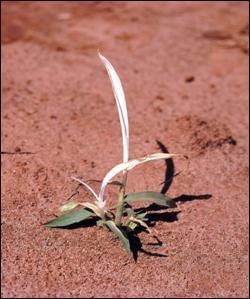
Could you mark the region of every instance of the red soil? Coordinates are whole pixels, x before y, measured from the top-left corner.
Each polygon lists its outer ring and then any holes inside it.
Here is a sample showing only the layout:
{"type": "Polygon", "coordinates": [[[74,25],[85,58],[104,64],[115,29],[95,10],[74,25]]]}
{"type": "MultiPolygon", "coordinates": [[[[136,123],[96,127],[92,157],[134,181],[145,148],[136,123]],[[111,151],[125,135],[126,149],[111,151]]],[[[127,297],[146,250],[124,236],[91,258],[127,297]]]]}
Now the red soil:
{"type": "MultiPolygon", "coordinates": [[[[248,76],[248,2],[121,2],[39,2],[3,1],[2,6],[3,106],[2,149],[2,297],[174,297],[248,297],[248,76]],[[127,256],[119,241],[115,240],[110,232],[87,224],[72,230],[45,228],[42,224],[59,215],[58,208],[77,185],[68,177],[102,178],[109,169],[121,161],[122,151],[119,121],[108,76],[97,55],[98,48],[113,64],[121,78],[126,93],[130,125],[130,157],[134,158],[159,151],[155,139],[159,140],[172,152],[183,152],[190,156],[190,168],[172,181],[168,194],[176,199],[178,207],[174,209],[151,211],[151,218],[156,224],[152,227],[162,242],[161,246],[151,245],[156,241],[144,232],[139,234],[144,252],[139,250],[137,262],[127,256]]],[[[161,190],[166,170],[164,161],[139,166],[129,174],[128,191],[161,190]]],[[[116,196],[114,187],[109,187],[108,201],[115,201],[116,196]]],[[[174,159],[176,171],[184,167],[184,162],[174,159]]],[[[83,191],[84,199],[92,201],[89,194],[83,191]]]]}

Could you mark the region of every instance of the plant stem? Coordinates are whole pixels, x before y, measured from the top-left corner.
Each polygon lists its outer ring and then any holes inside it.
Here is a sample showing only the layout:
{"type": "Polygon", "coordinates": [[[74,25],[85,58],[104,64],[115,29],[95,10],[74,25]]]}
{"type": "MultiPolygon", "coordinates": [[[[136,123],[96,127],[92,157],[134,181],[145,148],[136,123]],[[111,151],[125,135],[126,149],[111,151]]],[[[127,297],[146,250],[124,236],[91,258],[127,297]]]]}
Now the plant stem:
{"type": "Polygon", "coordinates": [[[121,225],[122,215],[123,215],[124,201],[125,190],[127,179],[127,170],[123,176],[122,185],[119,190],[118,197],[118,205],[115,219],[115,223],[118,227],[119,226],[121,225]]]}

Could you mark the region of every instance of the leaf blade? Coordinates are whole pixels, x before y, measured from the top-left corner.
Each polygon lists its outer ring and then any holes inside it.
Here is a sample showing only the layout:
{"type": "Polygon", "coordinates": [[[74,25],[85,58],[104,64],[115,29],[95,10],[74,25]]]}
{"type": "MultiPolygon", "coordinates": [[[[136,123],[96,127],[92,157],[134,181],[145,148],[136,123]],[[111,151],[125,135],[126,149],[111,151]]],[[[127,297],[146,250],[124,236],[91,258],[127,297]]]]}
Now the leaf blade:
{"type": "Polygon", "coordinates": [[[108,73],[111,83],[118,110],[118,111],[120,122],[122,132],[123,148],[123,162],[127,162],[128,161],[129,153],[129,131],[128,116],[126,102],[125,96],[121,82],[119,77],[111,63],[109,62],[107,58],[106,58],[98,52],[100,58],[108,73]]]}
{"type": "Polygon", "coordinates": [[[105,222],[105,223],[112,232],[121,240],[126,251],[130,256],[130,254],[131,252],[129,240],[125,237],[121,230],[115,225],[114,221],[109,220],[105,222]]]}
{"type": "Polygon", "coordinates": [[[129,221],[127,225],[128,225],[128,226],[131,230],[135,230],[135,228],[139,225],[137,223],[130,221],[129,221]]]}
{"type": "Polygon", "coordinates": [[[125,198],[125,202],[130,203],[130,202],[141,201],[151,201],[159,205],[168,207],[173,208],[177,206],[175,202],[175,201],[161,193],[152,191],[147,191],[145,192],[139,192],[128,194],[125,198]]]}
{"type": "Polygon", "coordinates": [[[77,210],[70,213],[65,214],[54,219],[44,224],[47,227],[62,227],[70,225],[84,220],[90,217],[91,216],[95,215],[95,214],[85,209],[80,209],[82,210],[77,210]]]}
{"type": "Polygon", "coordinates": [[[72,209],[73,209],[79,205],[81,204],[78,202],[72,201],[74,202],[70,202],[66,204],[65,204],[58,209],[62,212],[68,211],[72,209]]]}

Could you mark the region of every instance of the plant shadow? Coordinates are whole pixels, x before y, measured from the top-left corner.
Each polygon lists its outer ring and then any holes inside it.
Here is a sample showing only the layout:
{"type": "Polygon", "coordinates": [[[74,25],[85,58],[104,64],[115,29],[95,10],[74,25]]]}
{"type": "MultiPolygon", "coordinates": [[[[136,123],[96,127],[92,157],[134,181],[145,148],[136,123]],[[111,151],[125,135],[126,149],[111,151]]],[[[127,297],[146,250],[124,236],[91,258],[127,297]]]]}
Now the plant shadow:
{"type": "MultiPolygon", "coordinates": [[[[138,232],[137,232],[132,231],[127,233],[129,241],[130,241],[131,249],[133,256],[134,261],[136,262],[138,258],[138,253],[141,252],[147,255],[157,257],[168,257],[168,255],[160,253],[148,251],[143,248],[143,245],[138,235],[138,232]]],[[[146,245],[159,246],[157,247],[162,246],[162,243],[158,238],[156,243],[149,243],[146,245]]]]}
{"type": "MultiPolygon", "coordinates": [[[[135,209],[135,213],[140,213],[149,212],[146,217],[148,219],[146,223],[149,227],[153,227],[157,222],[165,221],[163,222],[171,222],[178,221],[178,215],[182,211],[160,212],[158,211],[169,209],[154,203],[148,206],[143,208],[135,209]]],[[[146,229],[139,227],[132,233],[128,236],[131,238],[131,249],[133,253],[134,260],[137,261],[138,256],[138,252],[142,252],[148,255],[158,256],[162,256],[167,257],[167,255],[164,255],[147,251],[142,248],[142,244],[138,235],[146,229]]],[[[165,175],[165,179],[163,183],[163,186],[160,192],[164,194],[168,191],[172,183],[175,176],[175,168],[174,164],[173,159],[168,159],[164,161],[166,166],[165,175]]],[[[205,194],[193,195],[183,194],[179,196],[172,199],[175,201],[183,203],[185,202],[197,200],[207,200],[211,198],[213,194],[205,194]]],[[[156,139],[156,141],[160,149],[164,153],[169,153],[168,149],[163,143],[156,139]]],[[[148,244],[146,245],[162,246],[162,242],[158,239],[157,242],[148,244]]]]}
{"type": "Polygon", "coordinates": [[[84,220],[77,223],[76,223],[62,227],[58,227],[56,228],[62,229],[66,229],[71,230],[81,228],[91,227],[96,226],[96,223],[98,219],[97,217],[92,217],[94,218],[89,218],[84,220]]]}

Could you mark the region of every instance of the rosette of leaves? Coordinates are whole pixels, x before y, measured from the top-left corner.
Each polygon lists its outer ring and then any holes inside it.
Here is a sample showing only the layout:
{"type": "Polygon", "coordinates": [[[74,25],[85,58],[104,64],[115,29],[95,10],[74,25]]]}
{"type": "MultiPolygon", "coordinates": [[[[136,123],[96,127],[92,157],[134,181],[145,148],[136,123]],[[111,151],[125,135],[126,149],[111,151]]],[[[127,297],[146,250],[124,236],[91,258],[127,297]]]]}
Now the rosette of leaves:
{"type": "Polygon", "coordinates": [[[121,241],[128,254],[131,253],[130,243],[125,229],[132,230],[139,226],[144,227],[150,234],[151,232],[146,222],[147,220],[146,213],[136,213],[130,205],[134,202],[139,202],[148,201],[161,206],[173,208],[176,207],[175,201],[161,193],[152,191],[139,192],[128,194],[126,192],[126,187],[128,172],[135,167],[148,162],[160,160],[171,159],[178,156],[185,156],[181,154],[157,153],[151,154],[138,159],[129,160],[129,126],[127,108],[124,92],[121,82],[115,70],[109,61],[98,52],[100,58],[108,73],[112,86],[113,91],[117,106],[120,122],[122,134],[123,154],[123,162],[111,168],[100,182],[101,186],[98,195],[87,182],[74,177],[72,178],[91,192],[95,200],[94,202],[86,202],[72,201],[61,206],[60,211],[66,213],[46,223],[45,226],[53,228],[58,227],[65,227],[82,221],[87,219],[94,218],[98,226],[106,227],[116,235],[121,241]],[[119,187],[117,205],[114,207],[108,207],[107,200],[105,196],[105,189],[110,183],[119,187]],[[124,174],[121,181],[117,181],[113,180],[115,176],[120,173],[124,174]]]}

